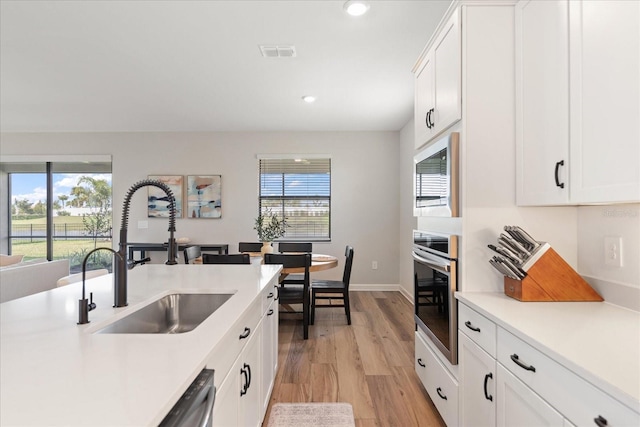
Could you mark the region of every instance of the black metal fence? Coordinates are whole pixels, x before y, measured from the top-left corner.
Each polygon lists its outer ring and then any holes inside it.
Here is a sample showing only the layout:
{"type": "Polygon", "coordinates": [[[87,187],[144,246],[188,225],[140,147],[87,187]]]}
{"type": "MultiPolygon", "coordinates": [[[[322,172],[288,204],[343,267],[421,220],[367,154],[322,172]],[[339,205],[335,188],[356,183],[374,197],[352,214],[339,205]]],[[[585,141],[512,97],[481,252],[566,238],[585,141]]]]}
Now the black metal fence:
{"type": "MultiPolygon", "coordinates": [[[[53,236],[54,240],[89,239],[99,238],[108,239],[112,238],[112,230],[110,229],[108,233],[101,233],[96,235],[90,232],[81,224],[71,224],[63,223],[61,224],[54,224],[53,231],[53,236]]],[[[14,240],[22,241],[27,240],[32,241],[46,238],[46,224],[13,224],[11,228],[11,234],[9,237],[14,240]]]]}

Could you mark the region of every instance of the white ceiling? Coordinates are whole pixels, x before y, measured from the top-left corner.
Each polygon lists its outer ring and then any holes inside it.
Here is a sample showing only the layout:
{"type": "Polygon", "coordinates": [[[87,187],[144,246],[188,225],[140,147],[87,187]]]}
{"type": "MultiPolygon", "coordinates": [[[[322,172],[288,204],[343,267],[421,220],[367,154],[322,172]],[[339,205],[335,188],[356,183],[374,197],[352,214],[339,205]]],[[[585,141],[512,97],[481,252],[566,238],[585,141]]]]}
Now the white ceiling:
{"type": "Polygon", "coordinates": [[[342,1],[0,1],[0,127],[3,132],[120,131],[366,131],[400,130],[413,115],[413,66],[451,0],[371,1],[369,13],[357,19],[344,13],[342,1]],[[285,59],[262,58],[259,44],[293,44],[298,57],[285,59]],[[307,104],[300,98],[310,93],[318,97],[314,104],[307,104]]]}

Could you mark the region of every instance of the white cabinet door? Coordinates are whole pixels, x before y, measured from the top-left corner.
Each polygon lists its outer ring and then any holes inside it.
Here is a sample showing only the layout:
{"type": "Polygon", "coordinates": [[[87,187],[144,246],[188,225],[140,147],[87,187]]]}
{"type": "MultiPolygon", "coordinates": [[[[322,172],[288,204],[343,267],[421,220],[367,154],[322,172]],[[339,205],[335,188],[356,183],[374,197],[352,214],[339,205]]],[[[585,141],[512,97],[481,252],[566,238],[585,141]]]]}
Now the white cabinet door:
{"type": "Polygon", "coordinates": [[[603,202],[640,202],[640,2],[623,0],[610,1],[586,1],[570,3],[571,123],[571,199],[580,203],[603,202]]]}
{"type": "Polygon", "coordinates": [[[237,369],[240,373],[240,399],[238,419],[238,426],[254,427],[260,425],[262,421],[261,377],[261,357],[260,357],[262,333],[262,321],[251,336],[239,359],[237,369]]]}
{"type": "Polygon", "coordinates": [[[496,393],[497,403],[497,426],[502,427],[537,427],[552,426],[563,427],[565,421],[563,416],[525,385],[517,378],[501,365],[497,364],[497,389],[496,393]]]}
{"type": "Polygon", "coordinates": [[[459,333],[459,355],[460,363],[459,367],[460,379],[460,426],[496,426],[496,360],[481,348],[463,333],[459,333]]]}
{"type": "Polygon", "coordinates": [[[273,388],[278,362],[278,305],[275,301],[268,308],[263,320],[262,335],[262,351],[261,390],[262,416],[264,416],[269,403],[271,393],[273,388]]]}
{"type": "Polygon", "coordinates": [[[568,170],[572,167],[569,161],[569,49],[568,0],[550,0],[546,1],[520,1],[516,7],[516,158],[517,205],[549,205],[566,204],[569,200],[568,170]]]}
{"type": "Polygon", "coordinates": [[[440,32],[416,72],[414,117],[415,127],[415,148],[419,148],[437,136],[444,130],[461,118],[461,31],[459,21],[459,11],[455,11],[440,32]]]}
{"type": "Polygon", "coordinates": [[[431,110],[434,105],[434,71],[433,56],[431,51],[423,61],[415,77],[415,99],[414,114],[415,136],[415,149],[419,148],[432,138],[432,126],[430,121],[431,110]]]}
{"type": "Polygon", "coordinates": [[[214,409],[212,415],[212,425],[215,427],[234,426],[238,425],[239,404],[240,402],[239,396],[240,372],[235,363],[226,378],[216,391],[216,397],[214,405],[214,409]]]}
{"type": "Polygon", "coordinates": [[[461,35],[459,11],[455,11],[435,42],[433,49],[433,56],[435,69],[434,76],[434,109],[431,115],[431,121],[433,125],[433,137],[437,135],[461,118],[461,35]]]}

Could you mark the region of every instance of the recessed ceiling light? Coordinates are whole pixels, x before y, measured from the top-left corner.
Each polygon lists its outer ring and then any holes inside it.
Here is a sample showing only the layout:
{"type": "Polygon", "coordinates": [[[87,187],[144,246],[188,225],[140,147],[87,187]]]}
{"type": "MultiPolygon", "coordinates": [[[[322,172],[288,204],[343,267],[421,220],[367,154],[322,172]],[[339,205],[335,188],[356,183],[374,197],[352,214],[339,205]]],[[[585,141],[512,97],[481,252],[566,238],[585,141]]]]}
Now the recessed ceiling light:
{"type": "Polygon", "coordinates": [[[344,8],[347,13],[352,16],[360,16],[364,14],[369,10],[369,6],[368,2],[356,0],[349,0],[344,4],[344,8]]]}
{"type": "Polygon", "coordinates": [[[316,97],[311,95],[307,95],[302,97],[303,100],[308,103],[312,103],[316,101],[316,97]]]}

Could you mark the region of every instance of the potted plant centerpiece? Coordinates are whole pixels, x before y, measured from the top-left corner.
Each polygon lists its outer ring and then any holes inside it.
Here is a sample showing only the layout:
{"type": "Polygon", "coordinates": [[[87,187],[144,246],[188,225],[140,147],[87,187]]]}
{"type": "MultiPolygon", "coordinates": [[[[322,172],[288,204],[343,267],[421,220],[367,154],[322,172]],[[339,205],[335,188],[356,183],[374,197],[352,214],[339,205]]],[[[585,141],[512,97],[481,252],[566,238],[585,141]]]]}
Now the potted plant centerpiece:
{"type": "Polygon", "coordinates": [[[255,219],[255,224],[254,228],[257,232],[259,240],[263,243],[261,250],[262,254],[269,253],[273,253],[272,242],[276,239],[281,237],[285,234],[286,228],[288,225],[284,217],[281,219],[269,209],[267,209],[255,219]]]}

